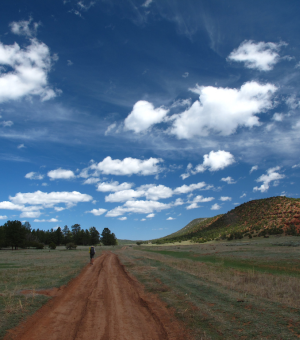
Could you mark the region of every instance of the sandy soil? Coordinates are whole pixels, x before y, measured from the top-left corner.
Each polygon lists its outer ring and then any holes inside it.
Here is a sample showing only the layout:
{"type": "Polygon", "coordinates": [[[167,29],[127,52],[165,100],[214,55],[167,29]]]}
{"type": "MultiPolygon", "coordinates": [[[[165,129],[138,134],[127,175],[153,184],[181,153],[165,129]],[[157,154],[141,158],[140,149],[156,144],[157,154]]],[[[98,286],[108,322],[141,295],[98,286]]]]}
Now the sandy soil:
{"type": "Polygon", "coordinates": [[[153,295],[145,294],[140,284],[133,278],[129,276],[116,255],[110,252],[105,252],[102,256],[97,258],[92,265],[86,266],[78,277],[70,282],[66,287],[56,292],[56,296],[24,323],[8,333],[5,339],[32,340],[83,340],[87,339],[116,340],[139,340],[146,339],[157,340],[168,339],[172,340],[187,339],[186,335],[164,304],[153,295]]]}

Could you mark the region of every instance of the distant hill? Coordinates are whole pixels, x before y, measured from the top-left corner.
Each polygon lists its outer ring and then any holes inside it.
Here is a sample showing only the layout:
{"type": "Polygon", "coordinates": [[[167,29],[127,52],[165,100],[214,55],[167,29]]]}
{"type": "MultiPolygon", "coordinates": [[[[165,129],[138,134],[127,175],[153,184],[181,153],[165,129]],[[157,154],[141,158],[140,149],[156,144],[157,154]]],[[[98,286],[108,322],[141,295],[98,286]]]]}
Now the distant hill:
{"type": "Polygon", "coordinates": [[[122,245],[121,246],[123,245],[136,244],[136,242],[139,242],[136,240],[131,240],[121,239],[117,239],[118,243],[118,245],[122,245]]]}
{"type": "Polygon", "coordinates": [[[188,240],[192,240],[196,242],[204,242],[215,239],[238,239],[244,236],[253,237],[265,236],[275,234],[300,235],[300,199],[290,198],[279,196],[269,198],[250,201],[239,206],[230,211],[226,214],[204,219],[196,219],[192,221],[186,226],[177,232],[156,240],[152,240],[152,243],[164,243],[188,240]]]}

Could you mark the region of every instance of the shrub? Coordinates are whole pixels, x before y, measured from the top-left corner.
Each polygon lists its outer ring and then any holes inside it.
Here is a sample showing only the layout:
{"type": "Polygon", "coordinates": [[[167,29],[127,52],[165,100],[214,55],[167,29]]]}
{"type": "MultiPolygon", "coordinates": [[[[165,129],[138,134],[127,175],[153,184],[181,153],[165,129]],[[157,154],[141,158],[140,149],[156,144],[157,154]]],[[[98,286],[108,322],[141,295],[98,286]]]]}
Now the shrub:
{"type": "Polygon", "coordinates": [[[77,245],[75,243],[71,242],[66,244],[66,248],[67,250],[76,249],[77,247],[77,245]]]}
{"type": "Polygon", "coordinates": [[[49,248],[53,250],[56,249],[56,244],[53,242],[52,242],[49,244],[49,248]]]}
{"type": "Polygon", "coordinates": [[[139,246],[143,243],[139,241],[135,243],[138,245],[139,246]]]}
{"type": "Polygon", "coordinates": [[[36,243],[35,247],[37,248],[35,249],[43,249],[44,248],[44,244],[40,243],[36,243]]]}

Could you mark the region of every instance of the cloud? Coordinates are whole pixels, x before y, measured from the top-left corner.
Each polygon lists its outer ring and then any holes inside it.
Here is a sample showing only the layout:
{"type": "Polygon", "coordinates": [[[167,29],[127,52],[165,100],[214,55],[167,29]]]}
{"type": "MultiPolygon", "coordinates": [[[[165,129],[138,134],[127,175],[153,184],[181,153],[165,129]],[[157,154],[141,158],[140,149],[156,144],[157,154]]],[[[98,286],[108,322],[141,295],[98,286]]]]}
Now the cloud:
{"type": "Polygon", "coordinates": [[[95,184],[99,182],[101,180],[98,178],[92,177],[87,179],[82,183],[85,184],[95,184]]]}
{"type": "Polygon", "coordinates": [[[183,185],[179,187],[177,187],[174,191],[175,194],[185,194],[191,192],[195,190],[208,190],[214,187],[211,185],[209,185],[204,182],[200,182],[196,184],[187,185],[183,185]]]}
{"type": "Polygon", "coordinates": [[[26,212],[22,212],[20,215],[21,218],[38,218],[41,214],[41,212],[39,211],[24,211],[26,212]]]}
{"type": "Polygon", "coordinates": [[[100,209],[93,209],[90,211],[86,211],[86,213],[91,213],[95,215],[95,216],[99,216],[103,214],[108,210],[106,209],[98,208],[100,209]]]}
{"type": "Polygon", "coordinates": [[[127,220],[127,217],[122,217],[118,218],[118,219],[122,221],[127,220]]]}
{"type": "Polygon", "coordinates": [[[118,181],[113,181],[115,182],[103,182],[98,184],[97,187],[97,191],[104,192],[115,192],[122,191],[130,189],[133,185],[133,183],[124,182],[120,184],[119,183],[118,181]]]}
{"type": "Polygon", "coordinates": [[[20,210],[24,209],[24,206],[22,205],[15,204],[11,202],[7,201],[2,201],[4,202],[0,202],[0,209],[15,210],[20,210]]]}
{"type": "Polygon", "coordinates": [[[169,217],[165,220],[174,220],[176,218],[169,217]]]}
{"type": "Polygon", "coordinates": [[[225,178],[222,178],[221,181],[223,181],[227,183],[228,184],[234,184],[237,183],[233,180],[234,179],[229,176],[225,178]]]}
{"type": "Polygon", "coordinates": [[[54,207],[55,211],[59,212],[64,210],[67,208],[61,207],[54,207]]]}
{"type": "Polygon", "coordinates": [[[109,211],[106,215],[106,217],[115,217],[123,215],[125,213],[133,213],[146,214],[150,214],[156,211],[160,211],[162,210],[171,208],[172,204],[166,204],[155,201],[146,201],[140,200],[138,201],[127,201],[123,206],[119,206],[109,211]]]}
{"type": "Polygon", "coordinates": [[[99,164],[93,163],[90,167],[90,169],[98,171],[103,174],[110,175],[125,175],[130,176],[134,174],[136,175],[140,175],[144,176],[149,175],[153,175],[158,174],[161,170],[158,164],[164,160],[155,158],[150,158],[146,160],[142,160],[129,157],[122,160],[117,159],[113,160],[109,155],[103,161],[98,163],[99,164]]]}
{"type": "Polygon", "coordinates": [[[30,16],[29,20],[24,20],[10,23],[11,30],[14,34],[21,35],[28,37],[32,37],[36,35],[38,27],[41,24],[32,22],[33,20],[30,16]]]}
{"type": "Polygon", "coordinates": [[[196,208],[200,208],[200,206],[197,206],[199,205],[195,202],[186,207],[187,210],[196,209],[196,208]]]}
{"type": "Polygon", "coordinates": [[[223,136],[227,136],[233,134],[238,127],[251,127],[261,125],[256,114],[263,112],[273,107],[271,99],[272,95],[277,89],[275,85],[269,84],[262,85],[254,81],[243,84],[240,89],[224,88],[220,88],[209,86],[197,86],[190,90],[200,95],[199,100],[195,101],[187,110],[182,113],[171,116],[174,121],[169,133],[176,135],[180,139],[190,139],[196,136],[207,136],[212,133],[217,133],[223,136]]]}
{"type": "Polygon", "coordinates": [[[3,219],[7,219],[7,216],[5,215],[0,215],[0,220],[3,219]]]}
{"type": "Polygon", "coordinates": [[[125,190],[116,192],[105,197],[105,201],[108,202],[124,202],[126,201],[135,199],[145,195],[145,192],[141,191],[136,191],[132,189],[128,190],[125,190]]]}
{"type": "Polygon", "coordinates": [[[146,219],[144,218],[142,219],[140,220],[142,221],[146,221],[146,219]]]}
{"type": "Polygon", "coordinates": [[[44,219],[41,220],[37,219],[36,219],[32,222],[58,222],[58,219],[54,218],[52,218],[48,220],[44,219]]]}
{"type": "Polygon", "coordinates": [[[299,168],[300,166],[300,162],[299,164],[293,165],[292,168],[299,168]]]}
{"type": "Polygon", "coordinates": [[[141,6],[148,8],[153,1],[154,0],[146,0],[144,4],[141,6]]]}
{"type": "Polygon", "coordinates": [[[279,56],[278,52],[282,46],[287,44],[281,43],[278,44],[270,42],[266,43],[264,42],[260,42],[256,43],[250,40],[249,41],[245,40],[238,48],[231,52],[227,59],[233,61],[240,62],[244,62],[246,67],[252,69],[257,69],[260,71],[268,71],[272,70],[274,66],[279,60],[279,56]]]}
{"type": "Polygon", "coordinates": [[[35,172],[30,172],[26,174],[25,177],[25,178],[33,180],[42,180],[44,177],[45,176],[35,172]]]}
{"type": "Polygon", "coordinates": [[[151,218],[155,217],[155,214],[153,213],[149,214],[145,217],[147,218],[151,218]]]}
{"type": "Polygon", "coordinates": [[[21,144],[16,147],[19,149],[25,148],[25,145],[23,144],[21,144]]]}
{"type": "Polygon", "coordinates": [[[105,133],[105,135],[108,135],[112,130],[116,128],[116,123],[112,123],[114,124],[109,125],[106,130],[105,133]]]}
{"type": "Polygon", "coordinates": [[[222,207],[216,203],[213,205],[212,204],[211,210],[218,210],[222,207]]]}
{"type": "Polygon", "coordinates": [[[175,206],[183,205],[184,203],[182,199],[181,198],[177,198],[174,203],[174,207],[175,206]]]}
{"type": "Polygon", "coordinates": [[[76,177],[73,171],[69,170],[65,170],[65,169],[60,168],[58,169],[49,171],[47,175],[49,176],[51,180],[60,179],[69,179],[74,178],[76,177]]]}
{"type": "Polygon", "coordinates": [[[11,127],[14,123],[11,121],[2,121],[1,123],[0,121],[0,125],[2,125],[4,127],[11,127]]]}
{"type": "Polygon", "coordinates": [[[200,203],[209,202],[215,199],[213,198],[215,197],[207,197],[205,198],[201,195],[196,196],[193,200],[193,202],[200,203]]]}
{"type": "Polygon", "coordinates": [[[254,186],[253,191],[261,191],[261,193],[266,192],[267,192],[269,188],[269,184],[273,181],[277,181],[286,177],[284,176],[286,175],[280,174],[277,172],[276,171],[280,170],[280,167],[278,165],[277,167],[271,168],[267,170],[267,174],[262,175],[255,181],[259,182],[263,182],[263,184],[259,187],[255,187],[254,186]]]}
{"type": "Polygon", "coordinates": [[[230,201],[233,199],[231,197],[225,196],[221,196],[220,199],[222,201],[230,201]]]}
{"type": "Polygon", "coordinates": [[[254,171],[258,170],[258,165],[255,165],[254,167],[253,165],[250,171],[250,174],[254,171]]]}
{"type": "Polygon", "coordinates": [[[156,186],[152,184],[149,185],[144,185],[138,188],[139,191],[143,191],[145,196],[148,200],[154,200],[165,199],[173,196],[173,190],[170,188],[163,185],[160,185],[156,186]]]}
{"type": "Polygon", "coordinates": [[[182,76],[183,78],[187,78],[189,76],[189,72],[185,72],[182,76]]]}
{"type": "Polygon", "coordinates": [[[136,103],[133,107],[132,111],[125,120],[124,124],[126,130],[133,130],[136,134],[146,130],[155,124],[162,122],[169,111],[169,110],[162,108],[162,107],[154,109],[154,107],[152,103],[142,100],[136,103]]]}
{"type": "Polygon", "coordinates": [[[48,73],[50,72],[52,64],[52,60],[48,46],[34,38],[30,39],[30,45],[22,49],[16,42],[12,45],[5,45],[0,42],[0,64],[7,68],[6,72],[2,72],[0,78],[0,102],[19,99],[23,97],[32,95],[40,97],[42,101],[48,100],[56,96],[59,91],[55,91],[48,86],[48,73]]]}
{"type": "Polygon", "coordinates": [[[195,170],[196,174],[198,172],[203,172],[206,170],[212,171],[216,171],[221,170],[235,162],[234,156],[229,152],[223,151],[224,150],[220,150],[216,152],[212,151],[208,154],[204,155],[204,159],[203,163],[196,166],[195,170]]]}
{"type": "Polygon", "coordinates": [[[52,207],[57,204],[64,203],[68,208],[73,206],[80,202],[88,202],[92,200],[92,196],[75,191],[71,192],[52,192],[48,193],[37,191],[33,193],[18,193],[13,197],[9,196],[10,200],[15,204],[21,204],[40,205],[47,208],[52,207]]]}
{"type": "Polygon", "coordinates": [[[272,120],[279,122],[283,121],[284,117],[285,116],[281,113],[275,113],[272,118],[272,120]]]}
{"type": "Polygon", "coordinates": [[[246,196],[245,192],[244,194],[239,197],[241,198],[246,197],[246,196]]]}
{"type": "Polygon", "coordinates": [[[73,64],[74,63],[70,60],[67,60],[67,66],[72,66],[73,64]]]}

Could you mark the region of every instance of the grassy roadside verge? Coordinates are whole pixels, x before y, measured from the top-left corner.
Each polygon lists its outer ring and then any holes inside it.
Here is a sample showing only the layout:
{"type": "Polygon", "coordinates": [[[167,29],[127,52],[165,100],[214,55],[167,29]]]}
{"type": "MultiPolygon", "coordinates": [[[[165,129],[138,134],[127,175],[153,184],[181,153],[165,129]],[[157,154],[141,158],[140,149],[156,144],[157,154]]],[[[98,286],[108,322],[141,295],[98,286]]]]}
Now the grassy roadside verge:
{"type": "Polygon", "coordinates": [[[171,308],[175,310],[176,316],[186,324],[188,328],[192,330],[196,339],[296,339],[300,337],[300,308],[293,308],[293,292],[287,289],[295,290],[295,296],[300,295],[297,291],[299,284],[299,278],[265,273],[240,272],[235,269],[221,268],[217,265],[195,261],[191,259],[167,256],[159,253],[141,251],[140,249],[127,249],[117,253],[129,272],[144,284],[146,290],[156,293],[171,308]]]}
{"type": "MultiPolygon", "coordinates": [[[[79,246],[76,250],[67,251],[64,247],[59,247],[55,250],[51,251],[47,249],[40,250],[32,249],[27,249],[14,251],[8,250],[0,250],[0,340],[4,337],[6,330],[10,329],[16,326],[39,309],[49,298],[46,296],[35,294],[24,295],[19,292],[23,290],[31,290],[36,291],[55,287],[59,287],[66,284],[73,278],[77,276],[82,269],[89,261],[88,247],[79,246]]],[[[100,246],[96,251],[97,256],[101,255],[100,246]]]]}

